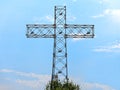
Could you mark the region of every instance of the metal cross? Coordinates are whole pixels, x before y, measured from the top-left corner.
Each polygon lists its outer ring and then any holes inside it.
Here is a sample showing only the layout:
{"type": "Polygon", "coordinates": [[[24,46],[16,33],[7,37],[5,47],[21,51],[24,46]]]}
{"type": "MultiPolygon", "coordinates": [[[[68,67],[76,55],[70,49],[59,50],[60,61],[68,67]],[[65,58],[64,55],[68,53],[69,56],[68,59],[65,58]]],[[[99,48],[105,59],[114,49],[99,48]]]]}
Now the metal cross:
{"type": "Polygon", "coordinates": [[[27,33],[26,34],[27,38],[54,38],[53,56],[52,70],[52,74],[51,81],[55,81],[58,80],[63,81],[61,80],[68,81],[68,73],[67,56],[67,46],[66,39],[69,38],[93,38],[94,36],[94,25],[87,25],[71,24],[67,24],[66,21],[66,6],[55,6],[54,11],[54,24],[28,24],[26,25],[27,29],[27,33]]]}

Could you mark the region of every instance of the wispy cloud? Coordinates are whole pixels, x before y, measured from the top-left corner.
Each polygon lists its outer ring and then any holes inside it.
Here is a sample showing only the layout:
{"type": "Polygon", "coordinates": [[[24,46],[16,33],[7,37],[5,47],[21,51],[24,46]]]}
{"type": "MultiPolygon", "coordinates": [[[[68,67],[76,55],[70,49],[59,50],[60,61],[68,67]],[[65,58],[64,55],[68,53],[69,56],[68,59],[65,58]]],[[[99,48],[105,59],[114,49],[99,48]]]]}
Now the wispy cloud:
{"type": "Polygon", "coordinates": [[[43,88],[45,84],[45,82],[43,83],[44,82],[40,82],[40,80],[24,80],[18,79],[17,78],[16,83],[23,85],[21,86],[25,86],[36,89],[41,88],[43,88]]]}
{"type": "MultiPolygon", "coordinates": [[[[4,78],[5,82],[6,80],[9,81],[14,81],[14,83],[22,85],[24,87],[25,86],[30,88],[34,88],[32,89],[37,90],[38,88],[42,88],[43,90],[43,88],[48,82],[49,80],[50,82],[50,75],[46,75],[33,73],[20,72],[18,71],[7,69],[2,69],[1,68],[0,73],[5,73],[10,74],[10,72],[13,76],[16,75],[20,77],[22,77],[22,79],[20,78],[16,78],[15,80],[11,80],[14,79],[9,77],[9,76],[4,78]],[[26,79],[29,77],[31,79],[26,79]]],[[[1,89],[4,90],[10,90],[8,89],[1,89]]],[[[4,88],[3,86],[2,88],[4,88]]]]}
{"type": "MultiPolygon", "coordinates": [[[[11,79],[5,79],[7,82],[7,84],[0,84],[0,90],[14,90],[12,89],[20,90],[26,90],[26,88],[30,88],[30,90],[42,90],[44,89],[46,84],[47,84],[50,79],[50,75],[43,75],[32,73],[21,72],[13,70],[7,69],[2,69],[1,68],[0,73],[7,73],[7,74],[9,73],[16,74],[20,76],[27,77],[31,77],[31,79],[27,80],[29,79],[22,79],[16,78],[15,82],[14,80],[14,84],[13,86],[9,86],[13,84],[8,84],[8,81],[12,80],[11,81],[13,80],[11,79]],[[38,79],[33,79],[33,78],[37,78],[38,79]],[[16,88],[15,86],[16,84],[16,88]],[[20,85],[17,85],[18,84],[20,85]],[[20,89],[19,88],[20,86],[20,89]],[[23,87],[25,88],[22,88],[23,87]],[[17,88],[19,89],[16,89],[17,88]]],[[[111,87],[107,85],[96,83],[79,82],[80,84],[80,88],[81,86],[82,90],[116,90],[111,87]]],[[[10,78],[9,75],[8,77],[10,78]]]]}
{"type": "Polygon", "coordinates": [[[44,17],[46,18],[45,19],[49,21],[49,22],[53,22],[54,21],[54,17],[52,15],[48,15],[44,17]]]}
{"type": "Polygon", "coordinates": [[[104,17],[109,19],[115,22],[120,23],[120,9],[107,9],[105,10],[101,13],[97,15],[92,16],[92,18],[103,18],[104,17]]]}
{"type": "MultiPolygon", "coordinates": [[[[33,18],[33,22],[37,24],[42,23],[49,23],[53,24],[54,22],[54,16],[50,15],[45,15],[47,16],[40,17],[34,16],[33,18]]],[[[67,18],[68,21],[75,21],[76,19],[76,17],[72,15],[68,15],[67,18]]]]}
{"type": "Polygon", "coordinates": [[[21,76],[34,78],[40,79],[43,78],[47,78],[51,76],[49,75],[41,75],[33,73],[20,72],[18,71],[7,69],[1,69],[0,72],[7,73],[11,73],[21,76]]]}
{"type": "Polygon", "coordinates": [[[84,38],[73,38],[72,41],[75,42],[80,41],[86,39],[84,38]]]}
{"type": "Polygon", "coordinates": [[[92,16],[92,18],[100,18],[106,16],[103,14],[104,13],[92,16]]]}
{"type": "Polygon", "coordinates": [[[104,46],[100,46],[94,49],[95,52],[120,52],[120,42],[118,41],[114,43],[113,44],[104,46]]]}
{"type": "Polygon", "coordinates": [[[44,23],[48,22],[49,23],[53,23],[54,21],[54,17],[51,15],[47,15],[42,17],[34,16],[33,18],[33,22],[38,23],[36,24],[40,23],[44,23]]]}
{"type": "Polygon", "coordinates": [[[115,89],[107,85],[96,83],[82,83],[82,90],[115,90],[115,89]]]}

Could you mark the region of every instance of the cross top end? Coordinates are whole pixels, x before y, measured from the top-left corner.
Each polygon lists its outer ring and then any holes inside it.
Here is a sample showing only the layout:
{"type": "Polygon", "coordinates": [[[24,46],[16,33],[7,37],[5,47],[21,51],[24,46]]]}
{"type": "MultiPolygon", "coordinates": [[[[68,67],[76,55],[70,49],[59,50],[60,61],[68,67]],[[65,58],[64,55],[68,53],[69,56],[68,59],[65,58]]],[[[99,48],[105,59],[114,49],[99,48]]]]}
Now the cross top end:
{"type": "Polygon", "coordinates": [[[83,24],[85,25],[75,24],[66,24],[66,6],[54,6],[54,24],[28,24],[26,25],[27,29],[27,33],[26,34],[27,38],[55,38],[56,36],[56,29],[57,31],[59,27],[60,28],[64,29],[65,32],[64,37],[67,38],[93,38],[94,36],[94,25],[86,24],[87,25],[83,24]]]}

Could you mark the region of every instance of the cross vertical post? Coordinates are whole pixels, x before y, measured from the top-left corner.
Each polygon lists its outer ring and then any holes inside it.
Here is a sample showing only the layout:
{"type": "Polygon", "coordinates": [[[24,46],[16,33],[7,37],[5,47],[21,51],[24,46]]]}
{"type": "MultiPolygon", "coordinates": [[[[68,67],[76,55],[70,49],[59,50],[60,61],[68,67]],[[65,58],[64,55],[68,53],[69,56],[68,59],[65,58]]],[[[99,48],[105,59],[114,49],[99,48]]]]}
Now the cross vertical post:
{"type": "Polygon", "coordinates": [[[65,35],[66,31],[64,27],[64,26],[66,23],[66,6],[62,7],[61,6],[57,6],[57,8],[55,5],[55,12],[54,16],[55,14],[54,19],[55,17],[54,22],[55,26],[54,31],[55,35],[54,40],[53,59],[52,75],[52,81],[54,81],[58,79],[58,76],[60,80],[60,78],[64,78],[65,81],[69,80],[68,79],[68,75],[67,60],[67,50],[66,43],[66,39],[64,35],[65,35]]]}
{"type": "MultiPolygon", "coordinates": [[[[27,38],[54,38],[53,56],[52,71],[51,82],[58,81],[58,80],[66,82],[68,82],[68,73],[67,56],[67,44],[66,39],[69,38],[93,38],[94,36],[94,25],[89,25],[89,24],[84,25],[76,24],[66,24],[66,6],[55,6],[54,11],[54,24],[28,24],[26,25],[27,29],[27,33],[26,34],[27,38]]],[[[55,90],[54,84],[51,88],[51,90],[55,90]]]]}

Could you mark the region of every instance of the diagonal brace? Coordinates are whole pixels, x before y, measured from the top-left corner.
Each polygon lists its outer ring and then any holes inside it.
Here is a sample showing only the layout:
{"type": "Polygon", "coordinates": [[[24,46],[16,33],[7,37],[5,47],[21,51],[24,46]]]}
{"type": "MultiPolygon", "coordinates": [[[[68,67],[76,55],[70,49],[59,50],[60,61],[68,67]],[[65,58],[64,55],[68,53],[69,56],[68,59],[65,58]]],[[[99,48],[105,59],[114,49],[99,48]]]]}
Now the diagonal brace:
{"type": "Polygon", "coordinates": [[[66,29],[65,39],[66,38],[93,38],[94,36],[94,25],[87,25],[73,24],[67,24],[64,26],[66,29]]]}
{"type": "Polygon", "coordinates": [[[55,36],[54,31],[55,25],[53,24],[28,24],[26,25],[27,29],[27,33],[26,34],[27,38],[54,38],[55,36]]]}

